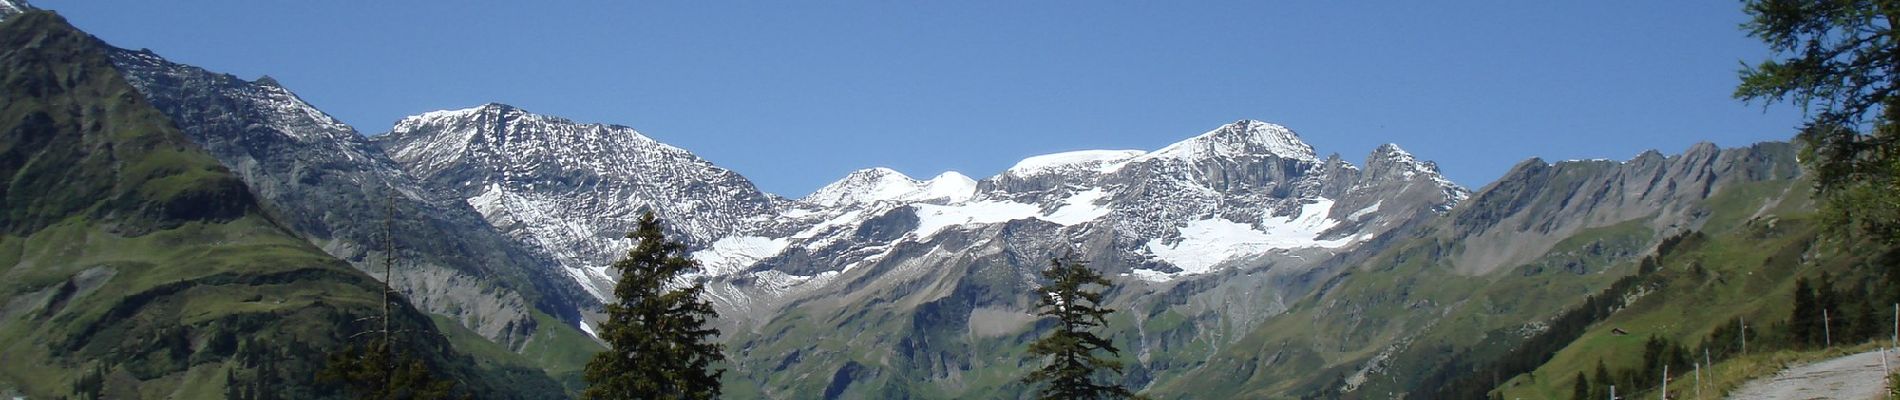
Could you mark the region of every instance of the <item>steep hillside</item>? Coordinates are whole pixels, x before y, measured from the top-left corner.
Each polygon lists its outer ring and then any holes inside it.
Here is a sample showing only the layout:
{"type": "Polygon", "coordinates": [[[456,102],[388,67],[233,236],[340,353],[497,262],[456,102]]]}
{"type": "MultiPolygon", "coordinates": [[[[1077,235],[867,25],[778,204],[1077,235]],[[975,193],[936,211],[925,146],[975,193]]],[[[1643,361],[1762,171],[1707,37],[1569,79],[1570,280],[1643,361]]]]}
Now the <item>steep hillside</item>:
{"type": "Polygon", "coordinates": [[[1806,208],[1791,144],[1769,143],[1726,151],[1703,143],[1682,155],[1666,157],[1650,152],[1624,162],[1604,161],[1526,162],[1455,209],[1380,251],[1342,257],[1339,271],[1317,292],[1213,357],[1202,370],[1156,388],[1156,394],[1191,393],[1216,396],[1304,396],[1381,398],[1413,391],[1448,377],[1457,377],[1513,348],[1527,337],[1548,328],[1549,319],[1635,270],[1635,262],[1666,237],[1693,230],[1725,231],[1780,207],[1797,210],[1806,208]]]}
{"type": "MultiPolygon", "coordinates": [[[[0,367],[0,386],[37,398],[89,395],[113,398],[212,398],[262,390],[288,397],[332,397],[337,387],[312,382],[326,355],[366,328],[356,321],[379,310],[383,286],[286,231],[261,208],[245,183],[196,146],[134,89],[110,63],[110,48],[49,12],[25,11],[0,21],[0,211],[0,367]]],[[[456,354],[424,315],[401,303],[393,325],[407,331],[403,345],[426,360],[438,372],[485,396],[515,398],[558,393],[557,386],[537,373],[478,361],[456,354]]]]}
{"type": "Polygon", "coordinates": [[[148,51],[113,50],[111,60],[151,103],[177,123],[183,132],[248,184],[277,221],[331,255],[366,270],[380,270],[386,214],[396,223],[390,229],[404,265],[391,281],[426,311],[449,317],[489,339],[519,350],[540,329],[574,329],[570,322],[541,327],[536,311],[579,321],[578,310],[597,303],[562,273],[551,256],[517,245],[481,219],[481,215],[460,199],[434,196],[352,128],[309,105],[269,77],[249,81],[166,60],[148,51]]]}
{"type": "Polygon", "coordinates": [[[1706,229],[1687,232],[1674,245],[1659,249],[1626,287],[1613,288],[1596,297],[1618,299],[1602,310],[1581,305],[1566,314],[1593,313],[1583,324],[1573,323],[1562,339],[1547,345],[1512,349],[1511,358],[1520,360],[1521,369],[1501,371],[1502,381],[1448,382],[1445,393],[1461,390],[1471,396],[1491,391],[1492,396],[1558,398],[1573,396],[1581,372],[1587,388],[1605,393],[1612,384],[1630,398],[1655,397],[1666,364],[1673,381],[1669,397],[1686,398],[1700,390],[1712,397],[1750,377],[1772,373],[1786,360],[1806,356],[1828,345],[1851,346],[1871,340],[1884,344],[1893,332],[1893,305],[1900,301],[1900,277],[1892,269],[1900,259],[1900,249],[1865,239],[1829,235],[1812,209],[1805,182],[1782,202],[1765,201],[1761,196],[1728,194],[1717,198],[1718,209],[1758,210],[1756,214],[1705,225],[1706,229]],[[1816,308],[1797,316],[1801,288],[1811,290],[1816,308]],[[1812,336],[1804,342],[1794,328],[1800,316],[1811,318],[1812,336]]]}

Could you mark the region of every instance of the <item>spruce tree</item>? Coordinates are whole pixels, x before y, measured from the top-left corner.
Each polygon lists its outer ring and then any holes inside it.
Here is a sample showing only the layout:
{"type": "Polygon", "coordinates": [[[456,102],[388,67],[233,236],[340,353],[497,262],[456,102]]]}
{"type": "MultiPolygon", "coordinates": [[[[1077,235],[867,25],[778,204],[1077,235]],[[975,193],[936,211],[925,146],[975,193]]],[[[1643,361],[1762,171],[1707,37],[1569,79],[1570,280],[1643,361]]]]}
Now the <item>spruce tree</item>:
{"type": "Polygon", "coordinates": [[[1850,320],[1852,331],[1851,335],[1852,341],[1860,341],[1880,337],[1885,319],[1881,309],[1875,305],[1878,300],[1870,293],[1865,280],[1857,282],[1851,296],[1854,311],[1850,320]]]}
{"type": "Polygon", "coordinates": [[[1814,324],[1810,331],[1810,335],[1812,343],[1827,345],[1830,335],[1839,333],[1838,328],[1842,319],[1839,293],[1835,290],[1832,277],[1827,272],[1823,272],[1815,288],[1814,302],[1817,309],[1813,318],[1814,324]]]}
{"type": "Polygon", "coordinates": [[[1591,393],[1591,388],[1589,380],[1583,372],[1579,371],[1576,376],[1575,381],[1575,385],[1573,389],[1573,399],[1582,400],[1592,398],[1591,393]]]}
{"type": "Polygon", "coordinates": [[[1121,373],[1123,368],[1120,362],[1112,357],[1119,355],[1119,349],[1109,340],[1096,335],[1093,330],[1106,324],[1106,316],[1115,310],[1100,305],[1104,294],[1088,285],[1107,287],[1111,283],[1072,256],[1051,259],[1050,268],[1041,273],[1049,282],[1036,290],[1039,316],[1056,318],[1057,324],[1054,331],[1030,344],[1028,351],[1030,355],[1047,360],[1047,365],[1023,378],[1030,385],[1045,385],[1038,394],[1041,399],[1088,399],[1133,397],[1130,391],[1114,383],[1097,383],[1096,376],[1102,372],[1121,373]],[[1108,357],[1100,356],[1098,352],[1106,353],[1108,357]]]}
{"type": "Polygon", "coordinates": [[[379,339],[374,339],[364,345],[349,347],[341,351],[330,354],[325,368],[317,374],[320,381],[332,383],[341,383],[347,393],[354,399],[405,399],[422,400],[451,398],[456,382],[437,378],[421,359],[405,354],[392,354],[392,349],[379,339]]]}
{"type": "Polygon", "coordinates": [[[1613,378],[1603,360],[1599,359],[1595,369],[1595,383],[1596,387],[1592,394],[1591,398],[1603,398],[1607,396],[1608,386],[1613,385],[1613,378]]]}
{"type": "Polygon", "coordinates": [[[686,245],[665,238],[660,221],[649,211],[641,217],[637,230],[627,236],[637,242],[626,258],[613,265],[622,274],[615,288],[616,300],[607,305],[607,319],[599,327],[600,338],[611,347],[608,351],[596,354],[586,367],[584,377],[590,384],[583,394],[588,399],[710,399],[721,394],[720,379],[725,370],[713,368],[713,364],[724,360],[721,345],[712,342],[719,332],[706,324],[717,315],[710,303],[702,299],[703,284],[698,282],[679,282],[684,274],[699,267],[686,256],[686,245]]]}
{"type": "Polygon", "coordinates": [[[1799,277],[1796,281],[1793,297],[1793,306],[1790,317],[1789,331],[1791,338],[1797,345],[1805,346],[1815,342],[1815,337],[1819,336],[1815,328],[1819,319],[1818,308],[1810,281],[1804,277],[1799,277]]]}

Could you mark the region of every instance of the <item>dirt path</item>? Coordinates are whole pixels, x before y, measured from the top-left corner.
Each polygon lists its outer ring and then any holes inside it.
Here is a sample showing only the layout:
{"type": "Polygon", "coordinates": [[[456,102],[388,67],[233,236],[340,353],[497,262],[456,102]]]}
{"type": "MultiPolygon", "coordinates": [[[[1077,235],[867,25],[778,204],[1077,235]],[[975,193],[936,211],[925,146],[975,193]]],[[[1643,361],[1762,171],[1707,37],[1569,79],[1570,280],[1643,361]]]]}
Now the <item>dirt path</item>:
{"type": "MultiPolygon", "coordinates": [[[[1886,386],[1882,374],[1881,351],[1877,351],[1855,354],[1794,367],[1783,371],[1771,377],[1757,379],[1744,385],[1727,397],[1732,400],[1783,399],[1799,400],[1812,399],[1879,399],[1886,386]]],[[[1900,358],[1890,358],[1888,362],[1900,367],[1900,358]]]]}

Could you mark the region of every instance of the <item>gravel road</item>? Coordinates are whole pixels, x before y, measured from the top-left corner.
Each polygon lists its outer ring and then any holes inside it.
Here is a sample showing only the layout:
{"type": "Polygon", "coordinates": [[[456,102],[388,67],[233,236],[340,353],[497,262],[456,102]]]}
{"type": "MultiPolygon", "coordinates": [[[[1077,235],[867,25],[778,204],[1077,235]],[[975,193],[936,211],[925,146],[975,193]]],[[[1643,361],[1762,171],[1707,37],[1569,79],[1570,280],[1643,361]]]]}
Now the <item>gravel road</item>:
{"type": "MultiPolygon", "coordinates": [[[[1758,400],[1852,399],[1880,399],[1885,386],[1882,374],[1881,351],[1877,351],[1855,354],[1794,367],[1783,371],[1771,377],[1757,379],[1744,385],[1727,397],[1733,400],[1758,400]]],[[[1900,358],[1889,357],[1889,364],[1900,368],[1900,358]]]]}

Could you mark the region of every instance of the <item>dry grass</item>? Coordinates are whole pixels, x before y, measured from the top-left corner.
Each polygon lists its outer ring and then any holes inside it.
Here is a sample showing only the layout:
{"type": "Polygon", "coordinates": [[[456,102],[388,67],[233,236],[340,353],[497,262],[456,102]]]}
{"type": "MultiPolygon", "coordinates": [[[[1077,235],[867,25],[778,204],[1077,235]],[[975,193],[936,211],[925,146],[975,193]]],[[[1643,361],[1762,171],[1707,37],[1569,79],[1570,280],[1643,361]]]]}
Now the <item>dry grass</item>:
{"type": "MultiPolygon", "coordinates": [[[[1729,393],[1750,381],[1771,376],[1791,367],[1848,355],[1879,350],[1879,344],[1870,342],[1857,345],[1824,349],[1801,351],[1784,350],[1732,358],[1718,363],[1713,368],[1703,371],[1701,391],[1701,399],[1718,399],[1726,397],[1729,393]]],[[[1694,374],[1686,374],[1672,381],[1668,398],[1675,399],[1698,399],[1694,374]]],[[[1627,398],[1652,398],[1655,392],[1651,390],[1627,398]]]]}

